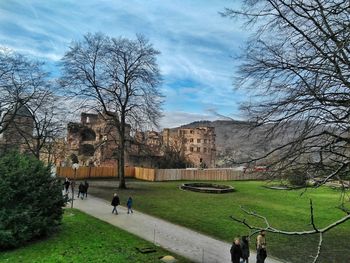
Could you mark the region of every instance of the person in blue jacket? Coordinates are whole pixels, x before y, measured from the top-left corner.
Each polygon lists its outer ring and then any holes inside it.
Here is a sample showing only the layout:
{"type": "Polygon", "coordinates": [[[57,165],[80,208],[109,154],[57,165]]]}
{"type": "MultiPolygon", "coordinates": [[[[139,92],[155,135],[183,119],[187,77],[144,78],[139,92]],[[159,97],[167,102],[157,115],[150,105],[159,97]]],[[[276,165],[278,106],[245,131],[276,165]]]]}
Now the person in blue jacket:
{"type": "Polygon", "coordinates": [[[128,211],[127,213],[130,214],[128,213],[133,213],[132,207],[133,201],[133,200],[130,196],[127,201],[127,205],[128,211]]]}

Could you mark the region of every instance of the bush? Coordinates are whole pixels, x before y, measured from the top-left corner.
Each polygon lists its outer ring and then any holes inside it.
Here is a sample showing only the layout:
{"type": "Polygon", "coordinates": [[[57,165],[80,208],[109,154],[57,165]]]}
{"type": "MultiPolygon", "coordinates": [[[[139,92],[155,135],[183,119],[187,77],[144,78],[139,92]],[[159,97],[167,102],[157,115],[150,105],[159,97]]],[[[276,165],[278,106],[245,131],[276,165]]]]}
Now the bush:
{"type": "Polygon", "coordinates": [[[286,178],[291,185],[296,186],[306,186],[308,178],[305,172],[300,169],[291,169],[293,170],[288,170],[286,173],[286,178]]]}
{"type": "Polygon", "coordinates": [[[62,208],[64,204],[62,193],[62,187],[59,180],[51,176],[50,168],[38,160],[33,157],[20,154],[15,152],[11,152],[0,158],[0,249],[14,248],[24,244],[27,241],[48,235],[55,230],[61,221],[63,212],[62,208]]]}

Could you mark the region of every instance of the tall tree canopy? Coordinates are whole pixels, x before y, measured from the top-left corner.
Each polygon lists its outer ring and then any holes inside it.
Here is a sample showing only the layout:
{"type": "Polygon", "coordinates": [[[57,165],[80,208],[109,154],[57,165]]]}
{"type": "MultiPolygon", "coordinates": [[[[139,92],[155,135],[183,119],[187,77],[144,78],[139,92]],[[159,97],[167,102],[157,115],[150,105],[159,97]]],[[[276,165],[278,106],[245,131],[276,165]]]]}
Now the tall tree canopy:
{"type": "Polygon", "coordinates": [[[224,14],[230,17],[242,16],[247,19],[247,25],[251,25],[255,32],[248,41],[241,59],[242,63],[238,73],[237,86],[248,91],[254,96],[251,102],[243,105],[243,109],[247,112],[249,117],[260,125],[269,123],[273,129],[272,137],[276,132],[283,132],[286,126],[294,126],[297,131],[292,138],[286,138],[285,143],[262,158],[273,156],[278,151],[279,158],[270,163],[271,167],[279,171],[288,168],[301,166],[308,171],[310,175],[321,175],[320,171],[326,172],[325,179],[329,179],[333,177],[342,177],[348,174],[350,162],[349,142],[350,114],[349,108],[350,104],[350,10],[349,1],[337,1],[317,0],[307,1],[295,0],[291,1],[275,0],[246,0],[241,10],[226,9],[224,14]]]}
{"type": "Polygon", "coordinates": [[[117,150],[118,154],[118,172],[120,180],[119,188],[125,188],[124,170],[125,148],[127,136],[125,127],[129,124],[134,128],[146,125],[157,125],[158,120],[161,115],[161,105],[162,103],[160,89],[161,78],[156,59],[159,53],[143,36],[139,36],[134,40],[123,38],[112,38],[99,33],[94,34],[88,34],[84,36],[83,40],[72,43],[62,60],[63,70],[62,84],[66,87],[76,96],[87,100],[94,110],[100,112],[109,119],[118,130],[119,138],[117,138],[119,146],[117,150]]]}
{"type": "Polygon", "coordinates": [[[11,123],[17,112],[23,105],[32,100],[36,99],[38,93],[46,88],[46,81],[47,73],[42,70],[42,63],[37,61],[30,60],[22,55],[0,46],[0,133],[7,129],[11,123]]]}
{"type": "MultiPolygon", "coordinates": [[[[274,175],[280,175],[288,170],[297,171],[303,170],[311,177],[318,178],[316,187],[332,179],[343,179],[349,176],[350,156],[349,142],[350,114],[350,6],[349,0],[244,0],[240,10],[227,8],[222,14],[232,18],[243,17],[253,32],[240,59],[242,63],[237,78],[237,86],[249,92],[252,97],[251,102],[245,103],[242,107],[251,119],[259,125],[267,125],[271,128],[270,137],[285,132],[287,127],[293,127],[295,132],[284,137],[279,146],[258,159],[266,161],[274,175]]],[[[311,224],[312,230],[291,232],[278,230],[271,227],[266,218],[244,209],[247,215],[258,217],[265,220],[267,231],[289,235],[319,235],[318,250],[312,262],[316,262],[320,254],[323,233],[350,219],[350,212],[342,206],[346,216],[322,229],[315,227],[312,202],[310,202],[311,224]]],[[[254,230],[259,230],[250,226],[246,221],[233,218],[254,230]]]]}

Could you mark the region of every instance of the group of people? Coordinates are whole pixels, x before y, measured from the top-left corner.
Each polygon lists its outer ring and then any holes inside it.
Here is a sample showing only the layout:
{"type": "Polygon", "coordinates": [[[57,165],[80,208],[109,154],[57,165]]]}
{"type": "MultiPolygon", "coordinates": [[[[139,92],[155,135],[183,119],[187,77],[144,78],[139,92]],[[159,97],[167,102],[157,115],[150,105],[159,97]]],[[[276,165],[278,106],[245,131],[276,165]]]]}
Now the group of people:
{"type": "MultiPolygon", "coordinates": [[[[88,188],[89,188],[89,184],[86,179],[85,182],[81,182],[79,185],[78,189],[78,193],[77,197],[82,199],[87,198],[88,188]]],[[[71,186],[72,190],[72,195],[74,192],[74,188],[75,184],[74,180],[70,180],[70,179],[66,177],[64,183],[63,183],[65,190],[65,194],[69,194],[69,186],[71,186]]],[[[115,194],[114,192],[113,198],[111,204],[113,207],[112,214],[115,213],[116,215],[118,214],[117,207],[120,203],[120,199],[116,192],[115,194]]],[[[128,211],[127,212],[128,214],[133,213],[132,207],[133,203],[133,199],[130,195],[126,203],[128,211]]]]}
{"type": "MultiPolygon", "coordinates": [[[[120,205],[120,199],[118,195],[116,194],[118,193],[114,193],[113,198],[111,204],[113,206],[112,215],[114,212],[117,216],[118,215],[117,206],[120,205]]],[[[127,207],[128,211],[127,214],[133,213],[132,207],[133,203],[133,201],[132,197],[129,196],[128,200],[127,201],[127,207]]]]}
{"type": "MultiPolygon", "coordinates": [[[[82,199],[87,198],[88,188],[89,188],[89,184],[86,179],[85,182],[81,182],[78,189],[78,193],[77,197],[82,199]]],[[[68,194],[69,190],[69,186],[71,186],[72,192],[73,193],[75,185],[75,181],[70,179],[66,177],[64,183],[63,183],[65,190],[65,194],[68,194]]]]}
{"type": "Polygon", "coordinates": [[[82,181],[79,185],[77,198],[78,197],[79,199],[79,195],[80,197],[83,201],[84,197],[84,195],[87,199],[87,194],[89,186],[89,183],[85,180],[84,184],[82,181]]]}
{"type": "MultiPolygon", "coordinates": [[[[237,236],[234,240],[230,251],[231,255],[231,259],[232,263],[248,263],[249,255],[250,257],[249,242],[249,238],[246,236],[242,236],[242,240],[238,237],[237,236]]],[[[266,239],[265,234],[267,233],[263,230],[262,229],[257,237],[256,243],[257,255],[257,263],[264,263],[267,256],[266,247],[266,239]]]]}

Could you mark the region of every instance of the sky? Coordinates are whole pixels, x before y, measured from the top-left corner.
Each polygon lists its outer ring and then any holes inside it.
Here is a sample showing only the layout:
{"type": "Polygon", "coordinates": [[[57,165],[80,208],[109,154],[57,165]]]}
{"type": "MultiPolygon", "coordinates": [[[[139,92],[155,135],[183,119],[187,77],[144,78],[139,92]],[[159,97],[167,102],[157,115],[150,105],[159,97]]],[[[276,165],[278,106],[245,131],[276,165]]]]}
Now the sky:
{"type": "Polygon", "coordinates": [[[0,0],[0,46],[4,46],[27,55],[35,57],[46,62],[48,68],[55,74],[59,74],[57,64],[67,50],[72,40],[79,40],[88,32],[101,32],[113,37],[121,36],[131,38],[140,33],[146,36],[161,53],[158,58],[158,62],[163,78],[161,89],[165,96],[164,111],[164,116],[160,122],[161,127],[174,127],[198,120],[213,120],[218,118],[216,113],[240,120],[239,103],[245,98],[243,93],[233,89],[233,77],[238,64],[233,58],[240,53],[245,40],[248,36],[237,21],[222,17],[219,13],[226,7],[238,7],[240,0],[159,0],[155,1],[137,0],[84,0],[80,1],[72,0],[0,0]]]}

